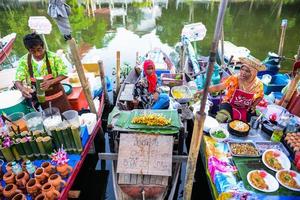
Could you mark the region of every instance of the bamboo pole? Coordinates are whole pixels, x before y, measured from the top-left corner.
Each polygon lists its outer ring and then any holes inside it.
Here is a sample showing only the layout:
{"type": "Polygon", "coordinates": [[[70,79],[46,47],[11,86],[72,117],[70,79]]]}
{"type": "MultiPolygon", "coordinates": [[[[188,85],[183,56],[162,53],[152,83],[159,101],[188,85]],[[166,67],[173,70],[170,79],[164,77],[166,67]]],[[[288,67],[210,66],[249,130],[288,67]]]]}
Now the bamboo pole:
{"type": "Polygon", "coordinates": [[[281,34],[279,46],[278,53],[279,57],[282,57],[284,44],[285,36],[287,25],[287,20],[285,19],[283,19],[281,25],[281,30],[282,28],[281,34]]]}
{"type": "Polygon", "coordinates": [[[102,95],[104,95],[105,103],[108,103],[109,102],[108,95],[107,86],[105,77],[105,73],[103,65],[103,63],[100,59],[98,62],[100,74],[102,89],[103,91],[102,95]]]}
{"type": "MultiPolygon", "coordinates": [[[[223,69],[224,65],[224,26],[222,26],[221,37],[221,66],[223,69]]],[[[229,62],[228,64],[230,64],[229,62]]]]}
{"type": "Polygon", "coordinates": [[[296,61],[299,61],[300,59],[300,45],[299,45],[297,54],[296,59],[296,61]]]}
{"type": "Polygon", "coordinates": [[[68,40],[68,44],[70,48],[74,64],[75,64],[76,70],[79,77],[80,82],[82,87],[91,112],[97,114],[96,110],[91,94],[89,87],[89,85],[86,78],[79,55],[76,43],[76,42],[73,37],[71,40],[68,40]]]}
{"type": "Polygon", "coordinates": [[[116,94],[118,94],[120,89],[120,51],[117,51],[116,54],[116,94]]]}
{"type": "Polygon", "coordinates": [[[300,79],[300,73],[299,68],[296,75],[292,80],[290,84],[287,92],[281,105],[282,107],[286,108],[292,97],[297,87],[298,83],[300,79]]]}
{"type": "Polygon", "coordinates": [[[194,175],[196,168],[197,159],[199,152],[202,139],[203,132],[203,128],[206,115],[204,111],[207,99],[209,86],[211,81],[212,75],[214,69],[214,65],[216,60],[216,53],[221,33],[221,28],[223,23],[225,12],[227,6],[228,0],[222,0],[219,7],[218,15],[215,27],[214,38],[212,42],[209,59],[209,63],[206,80],[204,88],[203,96],[202,97],[200,111],[197,113],[195,121],[192,139],[189,154],[186,170],[185,184],[184,193],[184,200],[190,200],[192,192],[193,185],[194,175]]]}

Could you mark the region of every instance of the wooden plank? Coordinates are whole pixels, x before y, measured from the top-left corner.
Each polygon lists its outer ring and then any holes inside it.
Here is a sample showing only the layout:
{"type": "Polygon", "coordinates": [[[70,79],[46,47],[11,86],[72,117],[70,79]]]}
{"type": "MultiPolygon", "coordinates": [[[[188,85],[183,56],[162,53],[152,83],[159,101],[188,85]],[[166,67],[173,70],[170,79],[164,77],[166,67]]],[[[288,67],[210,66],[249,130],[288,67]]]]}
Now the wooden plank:
{"type": "Polygon", "coordinates": [[[158,176],[152,175],[151,175],[150,179],[150,183],[151,185],[155,185],[156,183],[156,177],[158,176]]]}
{"type": "Polygon", "coordinates": [[[142,174],[154,175],[171,176],[172,166],[173,137],[169,136],[149,134],[120,134],[120,141],[117,166],[117,173],[142,174]]]}
{"type": "Polygon", "coordinates": [[[144,175],[137,175],[137,184],[142,184],[143,176],[144,175]]]}
{"type": "Polygon", "coordinates": [[[118,183],[121,184],[125,184],[125,174],[119,174],[118,177],[118,183]]]}
{"type": "Polygon", "coordinates": [[[157,175],[155,184],[158,185],[162,185],[162,182],[163,176],[158,176],[157,175]]]}
{"type": "MultiPolygon", "coordinates": [[[[118,154],[116,153],[98,153],[99,160],[117,160],[118,158],[118,154]]],[[[188,157],[184,155],[173,155],[172,158],[172,162],[175,163],[179,163],[186,162],[188,157]]]]}
{"type": "Polygon", "coordinates": [[[143,184],[148,185],[149,185],[150,181],[150,175],[144,175],[143,178],[143,184]]]}
{"type": "Polygon", "coordinates": [[[169,177],[165,176],[163,176],[162,180],[162,184],[163,186],[167,186],[168,185],[168,181],[169,177]]]}
{"type": "Polygon", "coordinates": [[[137,176],[139,175],[131,174],[130,180],[130,184],[136,184],[137,182],[137,176]]]}

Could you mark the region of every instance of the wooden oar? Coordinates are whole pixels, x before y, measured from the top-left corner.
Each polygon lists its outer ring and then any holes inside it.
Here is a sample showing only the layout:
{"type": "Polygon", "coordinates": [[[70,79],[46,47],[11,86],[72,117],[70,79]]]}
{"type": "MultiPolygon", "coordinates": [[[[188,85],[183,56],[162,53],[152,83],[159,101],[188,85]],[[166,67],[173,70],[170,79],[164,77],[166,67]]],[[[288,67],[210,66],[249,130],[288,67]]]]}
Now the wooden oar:
{"type": "Polygon", "coordinates": [[[278,52],[279,57],[282,57],[284,44],[285,36],[287,25],[287,20],[285,19],[283,19],[281,25],[282,30],[280,40],[278,52]]]}
{"type": "Polygon", "coordinates": [[[205,107],[207,99],[209,86],[211,81],[212,76],[216,59],[216,53],[221,34],[221,29],[228,1],[229,0],[222,0],[219,7],[218,15],[215,27],[214,38],[212,42],[209,59],[209,63],[206,80],[204,88],[203,96],[202,97],[200,111],[196,115],[191,143],[190,147],[188,160],[186,170],[185,184],[184,193],[184,199],[187,200],[191,199],[192,189],[193,187],[194,175],[196,168],[197,159],[199,152],[200,147],[203,134],[203,128],[206,115],[204,111],[205,111],[205,107]]]}

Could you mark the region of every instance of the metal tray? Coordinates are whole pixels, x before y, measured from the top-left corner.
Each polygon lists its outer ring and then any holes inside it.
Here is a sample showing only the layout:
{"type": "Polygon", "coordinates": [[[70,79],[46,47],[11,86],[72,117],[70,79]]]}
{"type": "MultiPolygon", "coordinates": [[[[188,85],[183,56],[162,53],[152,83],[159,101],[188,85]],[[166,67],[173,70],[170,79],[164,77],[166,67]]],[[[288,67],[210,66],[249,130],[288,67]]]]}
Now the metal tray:
{"type": "Polygon", "coordinates": [[[281,151],[289,157],[290,155],[290,153],[288,151],[281,142],[262,141],[259,141],[255,142],[256,146],[259,150],[262,155],[267,149],[276,149],[281,151]]]}
{"type": "Polygon", "coordinates": [[[250,141],[230,141],[226,144],[228,144],[228,147],[230,152],[232,156],[241,157],[260,157],[262,154],[261,153],[255,144],[256,143],[254,143],[250,141]],[[231,148],[231,144],[249,144],[254,147],[257,150],[258,154],[258,155],[237,154],[233,153],[231,148]]]}

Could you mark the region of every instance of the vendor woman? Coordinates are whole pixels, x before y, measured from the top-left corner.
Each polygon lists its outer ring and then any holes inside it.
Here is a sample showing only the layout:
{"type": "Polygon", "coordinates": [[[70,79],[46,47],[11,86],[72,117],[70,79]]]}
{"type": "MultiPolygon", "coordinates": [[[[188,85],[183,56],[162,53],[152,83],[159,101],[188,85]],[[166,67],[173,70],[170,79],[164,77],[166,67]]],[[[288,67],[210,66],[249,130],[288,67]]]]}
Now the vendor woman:
{"type": "Polygon", "coordinates": [[[69,102],[65,93],[63,87],[60,82],[67,78],[67,68],[61,59],[55,55],[55,53],[45,50],[43,41],[40,36],[35,33],[32,33],[25,36],[23,40],[24,45],[29,52],[19,60],[19,64],[16,71],[15,86],[21,91],[23,96],[28,99],[35,99],[36,95],[31,87],[27,86],[34,86],[37,88],[36,82],[36,78],[40,77],[40,78],[44,79],[40,85],[40,89],[45,91],[45,98],[39,102],[43,109],[47,108],[49,106],[49,102],[51,102],[52,106],[59,108],[61,112],[71,109],[69,102]]]}
{"type": "Polygon", "coordinates": [[[143,72],[137,81],[135,85],[134,93],[133,94],[134,98],[133,103],[135,107],[135,108],[152,109],[167,109],[169,106],[169,96],[166,94],[161,93],[158,87],[157,86],[157,78],[155,70],[155,65],[153,61],[151,60],[145,60],[143,66],[143,72]]]}
{"type": "MultiPolygon", "coordinates": [[[[263,84],[257,76],[258,71],[264,70],[265,66],[260,63],[260,61],[252,57],[248,57],[244,58],[240,58],[241,64],[240,72],[236,75],[229,76],[227,79],[220,84],[212,86],[208,89],[211,93],[220,91],[225,90],[225,95],[221,104],[220,105],[220,110],[217,114],[216,119],[220,122],[224,122],[237,119],[245,122],[250,120],[251,115],[255,114],[255,108],[258,103],[263,99],[264,93],[263,88],[263,84]]],[[[201,93],[204,91],[200,91],[197,93],[201,93]]]]}

